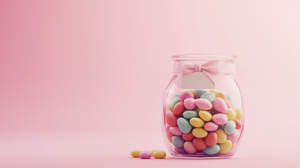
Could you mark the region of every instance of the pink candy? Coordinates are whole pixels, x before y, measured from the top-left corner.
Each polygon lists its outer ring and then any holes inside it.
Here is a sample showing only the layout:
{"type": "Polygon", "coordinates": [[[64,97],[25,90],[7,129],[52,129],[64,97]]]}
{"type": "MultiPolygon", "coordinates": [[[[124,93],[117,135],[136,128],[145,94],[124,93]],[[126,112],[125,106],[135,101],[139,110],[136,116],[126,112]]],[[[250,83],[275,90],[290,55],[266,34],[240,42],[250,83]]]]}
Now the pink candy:
{"type": "Polygon", "coordinates": [[[240,131],[239,130],[235,130],[234,133],[227,135],[227,139],[231,141],[232,143],[236,143],[240,135],[240,131]]]}
{"type": "Polygon", "coordinates": [[[218,125],[213,122],[207,122],[206,124],[205,122],[204,128],[205,130],[210,131],[214,131],[218,129],[218,125]]]}
{"type": "Polygon", "coordinates": [[[170,127],[170,131],[175,135],[180,136],[183,134],[177,126],[173,127],[170,127]]]}
{"type": "Polygon", "coordinates": [[[214,108],[219,112],[224,113],[226,113],[228,109],[226,102],[221,98],[219,98],[219,97],[215,99],[213,103],[214,108]]]}
{"type": "Polygon", "coordinates": [[[208,99],[205,99],[201,98],[203,99],[199,98],[201,99],[197,99],[196,98],[195,103],[197,106],[198,107],[202,110],[210,110],[212,108],[212,104],[211,103],[208,99]]]}
{"type": "Polygon", "coordinates": [[[185,99],[190,98],[194,98],[194,96],[191,92],[187,91],[185,92],[183,92],[179,94],[179,100],[180,98],[181,102],[184,102],[185,99]]]}
{"type": "Polygon", "coordinates": [[[228,116],[227,118],[226,114],[219,113],[214,115],[213,114],[212,120],[219,125],[222,125],[227,123],[228,121],[228,116]]]}
{"type": "Polygon", "coordinates": [[[139,157],[142,159],[150,159],[152,155],[151,152],[147,151],[142,151],[141,153],[140,151],[139,157]]]}
{"type": "Polygon", "coordinates": [[[195,109],[196,108],[195,99],[193,98],[186,98],[184,101],[184,107],[189,110],[195,109]]]}

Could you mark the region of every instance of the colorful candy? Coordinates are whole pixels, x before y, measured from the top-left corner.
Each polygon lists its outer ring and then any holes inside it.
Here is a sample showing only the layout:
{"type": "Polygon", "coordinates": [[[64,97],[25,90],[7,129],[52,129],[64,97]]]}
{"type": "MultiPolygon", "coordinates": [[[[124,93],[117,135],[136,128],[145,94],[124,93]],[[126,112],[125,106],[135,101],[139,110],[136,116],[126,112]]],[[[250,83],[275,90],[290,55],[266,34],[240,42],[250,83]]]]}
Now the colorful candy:
{"type": "MultiPolygon", "coordinates": [[[[203,153],[206,155],[225,154],[231,151],[239,139],[242,131],[243,112],[241,108],[234,108],[232,97],[221,92],[221,91],[214,89],[206,90],[208,89],[191,89],[175,95],[166,108],[165,117],[165,124],[166,136],[172,151],[181,154],[185,154],[185,153],[198,155],[199,153],[203,153]]],[[[160,151],[158,149],[155,158],[163,158],[166,156],[160,151]]],[[[153,156],[155,155],[151,150],[153,156]]]]}
{"type": "Polygon", "coordinates": [[[131,156],[135,158],[139,158],[139,154],[143,151],[142,150],[136,149],[131,151],[131,156]]]}
{"type": "Polygon", "coordinates": [[[193,98],[186,98],[184,101],[184,107],[189,110],[192,110],[196,108],[195,99],[193,98]]]}
{"type": "Polygon", "coordinates": [[[224,113],[226,113],[228,108],[225,102],[222,98],[217,97],[214,101],[213,104],[214,108],[219,112],[224,113]]]}
{"type": "Polygon", "coordinates": [[[143,151],[139,153],[139,157],[142,159],[147,159],[151,158],[152,155],[151,152],[147,151],[143,151]]]}
{"type": "Polygon", "coordinates": [[[190,124],[195,127],[202,127],[203,126],[205,122],[201,119],[197,117],[194,117],[190,119],[190,124]]]}
{"type": "Polygon", "coordinates": [[[152,155],[154,158],[159,159],[164,159],[166,157],[166,153],[164,151],[160,150],[157,150],[153,152],[152,155]]]}
{"type": "Polygon", "coordinates": [[[192,127],[187,119],[186,119],[182,117],[177,120],[177,124],[179,128],[182,133],[189,133],[191,131],[192,127]]]}
{"type": "Polygon", "coordinates": [[[229,134],[227,135],[234,133],[235,129],[236,129],[236,125],[234,121],[229,121],[225,124],[224,128],[224,132],[225,130],[226,134],[229,134]]]}

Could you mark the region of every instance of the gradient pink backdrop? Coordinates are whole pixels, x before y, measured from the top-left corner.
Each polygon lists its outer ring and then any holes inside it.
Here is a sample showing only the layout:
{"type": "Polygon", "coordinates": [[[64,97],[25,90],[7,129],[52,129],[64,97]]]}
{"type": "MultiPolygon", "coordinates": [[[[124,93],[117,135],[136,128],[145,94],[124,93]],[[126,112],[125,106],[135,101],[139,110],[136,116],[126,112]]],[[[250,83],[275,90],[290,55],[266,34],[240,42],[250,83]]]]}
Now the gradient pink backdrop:
{"type": "Polygon", "coordinates": [[[207,167],[300,167],[299,121],[300,117],[299,89],[300,83],[300,1],[292,0],[253,0],[249,1],[229,0],[225,1],[219,0],[208,1],[200,0],[140,0],[58,1],[18,1],[0,0],[0,167],[164,167],[202,166],[207,167]],[[162,94],[172,75],[172,64],[170,56],[184,53],[210,53],[233,54],[238,56],[236,74],[243,88],[246,100],[247,117],[245,134],[240,148],[234,157],[228,160],[176,160],[170,156],[164,160],[143,160],[130,158],[129,153],[133,148],[148,149],[158,148],[165,149],[161,133],[160,123],[162,94]]]}

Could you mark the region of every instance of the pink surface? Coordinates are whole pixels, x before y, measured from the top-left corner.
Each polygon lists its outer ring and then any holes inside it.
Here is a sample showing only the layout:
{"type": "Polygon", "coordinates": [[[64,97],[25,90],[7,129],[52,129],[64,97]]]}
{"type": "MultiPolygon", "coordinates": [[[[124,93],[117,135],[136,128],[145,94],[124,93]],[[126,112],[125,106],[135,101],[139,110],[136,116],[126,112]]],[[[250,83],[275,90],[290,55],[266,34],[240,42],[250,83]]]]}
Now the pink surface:
{"type": "Polygon", "coordinates": [[[246,167],[299,167],[299,133],[300,57],[300,13],[299,9],[300,1],[285,0],[247,1],[207,1],[139,0],[117,1],[10,1],[2,0],[0,4],[0,147],[0,167],[121,167],[154,167],[164,166],[183,167],[184,165],[199,166],[200,161],[202,166],[246,167]],[[156,148],[165,149],[161,133],[161,101],[163,92],[172,76],[172,68],[171,55],[184,53],[209,53],[232,54],[239,56],[236,64],[237,76],[243,88],[246,101],[246,128],[242,143],[234,158],[227,160],[189,160],[175,159],[169,156],[163,160],[144,160],[130,158],[130,151],[137,148],[148,150],[156,148]]]}

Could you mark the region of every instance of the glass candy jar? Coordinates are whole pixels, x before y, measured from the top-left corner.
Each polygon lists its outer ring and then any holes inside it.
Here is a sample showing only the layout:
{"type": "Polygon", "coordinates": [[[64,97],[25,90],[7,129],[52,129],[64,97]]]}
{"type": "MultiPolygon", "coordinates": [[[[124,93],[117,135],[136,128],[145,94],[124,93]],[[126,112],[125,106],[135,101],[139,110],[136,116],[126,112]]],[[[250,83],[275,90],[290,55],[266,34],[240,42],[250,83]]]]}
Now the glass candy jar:
{"type": "Polygon", "coordinates": [[[245,123],[245,112],[241,88],[235,76],[235,63],[236,57],[228,55],[208,55],[194,54],[192,55],[176,55],[172,56],[173,63],[173,70],[174,74],[164,93],[163,102],[163,132],[164,140],[171,155],[182,157],[194,157],[205,158],[209,157],[218,158],[228,158],[234,155],[240,145],[245,123]]]}

